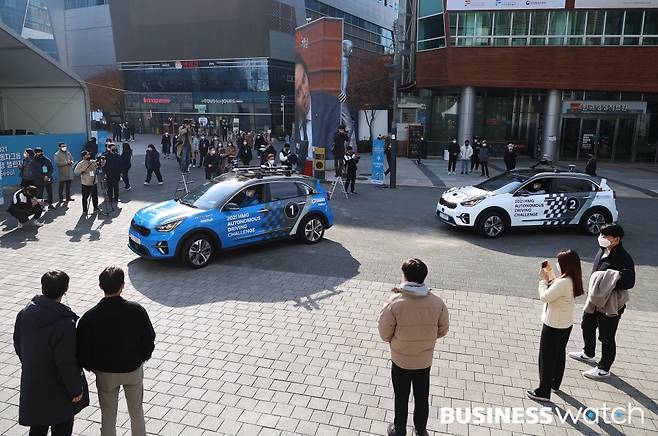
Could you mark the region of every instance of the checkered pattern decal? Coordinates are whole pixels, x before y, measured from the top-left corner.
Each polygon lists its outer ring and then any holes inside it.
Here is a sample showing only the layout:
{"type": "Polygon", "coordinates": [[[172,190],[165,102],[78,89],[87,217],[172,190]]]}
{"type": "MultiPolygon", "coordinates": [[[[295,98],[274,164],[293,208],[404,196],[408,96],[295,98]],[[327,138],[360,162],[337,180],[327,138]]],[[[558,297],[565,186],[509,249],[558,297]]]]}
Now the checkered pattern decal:
{"type": "Polygon", "coordinates": [[[264,232],[262,240],[267,240],[279,238],[288,232],[282,234],[282,230],[287,227],[291,227],[299,217],[299,215],[293,219],[288,218],[285,214],[284,209],[285,206],[289,200],[285,201],[278,201],[269,203],[265,206],[271,211],[268,213],[263,215],[264,219],[262,226],[264,232]]]}
{"type": "Polygon", "coordinates": [[[545,201],[546,207],[544,211],[544,215],[546,219],[543,223],[544,226],[565,225],[571,222],[572,214],[568,209],[567,201],[569,197],[563,193],[558,194],[548,194],[545,201]]]}

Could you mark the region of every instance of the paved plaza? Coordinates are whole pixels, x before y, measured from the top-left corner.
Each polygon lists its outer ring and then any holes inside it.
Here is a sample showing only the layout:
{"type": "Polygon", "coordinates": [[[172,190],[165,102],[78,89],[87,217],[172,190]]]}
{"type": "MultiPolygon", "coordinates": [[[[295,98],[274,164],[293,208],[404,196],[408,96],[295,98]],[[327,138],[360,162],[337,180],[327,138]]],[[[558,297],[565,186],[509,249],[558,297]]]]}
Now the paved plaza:
{"type": "MultiPolygon", "coordinates": [[[[393,418],[389,352],[377,333],[377,316],[392,287],[399,282],[401,261],[413,256],[422,258],[431,270],[427,281],[450,307],[450,334],[437,343],[432,370],[429,434],[490,435],[528,434],[547,435],[583,434],[646,435],[658,433],[658,261],[656,257],[658,200],[631,188],[617,200],[627,237],[624,242],[637,264],[638,282],[619,327],[617,359],[608,382],[594,382],[581,377],[588,365],[568,359],[562,393],[552,396],[558,412],[600,407],[637,406],[645,416],[642,423],[637,410],[629,424],[560,422],[556,417],[550,424],[443,424],[441,408],[539,407],[525,396],[525,390],[538,385],[537,361],[541,306],[537,296],[537,269],[542,259],[553,258],[561,248],[574,248],[580,253],[588,273],[596,247],[596,239],[571,230],[543,232],[516,231],[492,241],[439,224],[432,213],[442,188],[435,183],[390,190],[359,184],[356,195],[347,200],[336,195],[332,201],[336,225],[328,231],[324,242],[309,247],[293,241],[224,253],[205,269],[191,271],[174,263],[158,263],[139,259],[127,248],[127,231],[132,215],[142,206],[171,197],[176,187],[175,160],[163,161],[165,186],[143,186],[143,156],[136,156],[131,174],[134,189],[121,194],[123,202],[107,217],[80,218],[80,194],[75,202],[46,214],[44,228],[15,229],[15,221],[0,211],[0,435],[27,434],[26,428],[17,425],[20,367],[11,342],[15,315],[39,289],[39,276],[48,269],[64,269],[71,277],[71,288],[63,300],[80,316],[102,298],[97,276],[105,265],[118,265],[127,272],[126,298],[141,303],[149,312],[157,334],[154,357],[145,364],[145,411],[150,435],[382,435],[393,418]]],[[[87,373],[92,403],[76,417],[74,434],[94,436],[100,434],[100,417],[93,374],[87,373]]],[[[582,346],[579,321],[584,298],[579,298],[569,349],[576,350],[582,346]]],[[[120,434],[130,434],[127,410],[122,402],[119,417],[120,434]]],[[[427,164],[444,187],[453,183],[439,171],[440,161],[427,164]]],[[[414,179],[420,171],[409,166],[403,177],[414,179]]]]}

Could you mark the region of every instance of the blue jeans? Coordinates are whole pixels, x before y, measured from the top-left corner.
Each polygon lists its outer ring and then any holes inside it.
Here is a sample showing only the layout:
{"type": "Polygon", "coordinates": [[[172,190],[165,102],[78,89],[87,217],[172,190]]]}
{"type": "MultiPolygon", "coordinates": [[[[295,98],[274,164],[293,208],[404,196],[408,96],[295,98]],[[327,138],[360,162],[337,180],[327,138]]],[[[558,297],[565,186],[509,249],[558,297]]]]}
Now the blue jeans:
{"type": "Polygon", "coordinates": [[[461,160],[461,173],[463,173],[468,174],[470,161],[468,160],[461,160]]]}

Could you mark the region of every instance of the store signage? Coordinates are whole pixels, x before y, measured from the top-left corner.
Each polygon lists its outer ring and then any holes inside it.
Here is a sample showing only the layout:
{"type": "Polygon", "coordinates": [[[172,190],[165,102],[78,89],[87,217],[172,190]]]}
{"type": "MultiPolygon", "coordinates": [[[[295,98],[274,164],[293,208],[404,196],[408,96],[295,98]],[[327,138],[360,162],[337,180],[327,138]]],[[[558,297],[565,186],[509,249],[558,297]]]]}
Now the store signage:
{"type": "Polygon", "coordinates": [[[575,8],[621,8],[625,9],[630,8],[658,8],[658,0],[575,0],[575,8]]]}
{"type": "Polygon", "coordinates": [[[226,98],[205,98],[201,100],[201,103],[206,104],[233,104],[244,103],[244,101],[240,99],[226,98]]]}
{"type": "Polygon", "coordinates": [[[172,99],[168,98],[154,98],[144,97],[143,99],[143,103],[148,104],[170,104],[172,99]]]}
{"type": "Polygon", "coordinates": [[[458,11],[496,10],[508,10],[531,9],[561,9],[565,8],[566,0],[448,0],[447,5],[447,10],[458,11]]]}
{"type": "Polygon", "coordinates": [[[646,113],[647,106],[647,102],[631,101],[563,101],[562,113],[642,113],[646,113]]]}

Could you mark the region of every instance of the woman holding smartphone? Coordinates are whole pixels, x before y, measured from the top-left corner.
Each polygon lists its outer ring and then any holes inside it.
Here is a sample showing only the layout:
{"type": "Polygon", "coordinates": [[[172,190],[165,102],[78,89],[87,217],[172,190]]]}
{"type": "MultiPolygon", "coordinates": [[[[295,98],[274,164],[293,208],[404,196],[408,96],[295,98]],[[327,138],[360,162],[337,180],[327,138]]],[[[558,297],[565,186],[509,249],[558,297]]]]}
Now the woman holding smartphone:
{"type": "Polygon", "coordinates": [[[565,369],[566,348],[572,328],[574,304],[574,298],[584,294],[583,290],[581,262],[577,253],[572,250],[559,252],[557,259],[559,269],[557,277],[549,260],[542,263],[539,275],[540,280],[538,288],[539,298],[544,304],[542,319],[543,325],[540,342],[539,361],[540,384],[537,389],[527,391],[527,396],[533,400],[550,402],[551,389],[554,393],[559,390],[565,369]]]}

